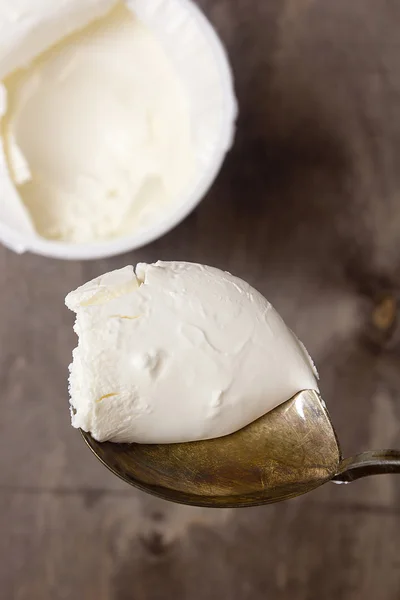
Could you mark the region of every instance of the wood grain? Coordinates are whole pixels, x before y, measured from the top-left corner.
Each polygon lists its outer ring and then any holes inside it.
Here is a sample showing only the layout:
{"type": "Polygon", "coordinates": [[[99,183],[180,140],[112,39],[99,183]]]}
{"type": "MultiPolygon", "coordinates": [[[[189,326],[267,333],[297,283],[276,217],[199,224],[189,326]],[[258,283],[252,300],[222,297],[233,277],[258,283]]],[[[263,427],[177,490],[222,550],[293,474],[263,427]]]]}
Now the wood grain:
{"type": "Polygon", "coordinates": [[[277,600],[398,600],[400,592],[400,478],[382,477],[344,487],[329,485],[302,499],[271,507],[238,511],[196,510],[165,504],[127,488],[98,464],[69,425],[66,374],[74,339],[71,316],[62,304],[65,294],[80,283],[105,271],[142,260],[178,259],[202,262],[225,268],[250,281],[264,293],[308,346],[321,370],[322,387],[346,455],[373,447],[400,446],[400,334],[395,325],[387,331],[374,327],[374,310],[386,294],[398,301],[400,285],[400,116],[399,1],[393,0],[203,0],[199,2],[226,42],[234,68],[241,111],[235,145],[215,186],[195,213],[165,238],[131,255],[89,263],[66,263],[0,250],[0,385],[2,392],[0,428],[0,598],[6,600],[92,599],[97,600],[236,600],[273,598],[277,600]]]}

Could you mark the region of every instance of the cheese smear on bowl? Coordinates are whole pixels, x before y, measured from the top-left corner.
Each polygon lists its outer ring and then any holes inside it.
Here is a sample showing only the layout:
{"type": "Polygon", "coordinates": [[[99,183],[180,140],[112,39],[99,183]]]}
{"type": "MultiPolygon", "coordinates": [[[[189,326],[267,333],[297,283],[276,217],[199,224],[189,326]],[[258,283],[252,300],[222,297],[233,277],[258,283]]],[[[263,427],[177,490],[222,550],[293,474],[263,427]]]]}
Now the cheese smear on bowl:
{"type": "Polygon", "coordinates": [[[126,235],[133,231],[143,229],[164,214],[187,186],[195,165],[191,129],[189,99],[177,72],[155,36],[124,2],[80,0],[81,6],[75,1],[28,2],[0,0],[0,22],[8,23],[10,31],[15,30],[15,38],[9,35],[4,26],[6,39],[0,45],[9,44],[10,51],[0,58],[3,103],[0,133],[4,159],[12,181],[37,234],[47,239],[79,243],[92,242],[126,235]],[[58,19],[66,18],[57,34],[51,32],[52,4],[58,5],[58,19]],[[36,18],[39,31],[29,29],[36,18]],[[22,38],[23,46],[12,43],[22,38]],[[28,52],[29,41],[34,55],[28,52]],[[31,32],[23,36],[24,27],[31,32]],[[44,44],[41,34],[50,47],[44,44]]]}
{"type": "Polygon", "coordinates": [[[211,267],[181,262],[159,262],[137,265],[136,270],[131,266],[109,273],[86,284],[67,296],[66,305],[77,314],[75,328],[79,340],[70,369],[70,386],[72,425],[90,433],[98,441],[149,443],[177,443],[217,438],[237,431],[305,389],[318,389],[316,369],[305,349],[267,300],[251,286],[230,274],[211,267]]]}

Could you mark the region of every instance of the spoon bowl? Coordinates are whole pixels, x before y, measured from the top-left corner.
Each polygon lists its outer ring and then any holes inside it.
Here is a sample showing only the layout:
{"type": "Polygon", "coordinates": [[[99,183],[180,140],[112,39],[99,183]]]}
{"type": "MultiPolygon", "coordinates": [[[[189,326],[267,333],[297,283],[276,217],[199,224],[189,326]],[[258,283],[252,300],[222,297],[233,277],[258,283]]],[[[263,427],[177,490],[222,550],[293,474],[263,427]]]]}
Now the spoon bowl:
{"type": "Polygon", "coordinates": [[[340,470],[341,456],[338,442],[327,409],[320,395],[315,390],[307,390],[296,394],[293,398],[234,434],[211,440],[187,443],[158,445],[99,443],[88,433],[81,431],[86,443],[100,461],[116,475],[128,483],[144,491],[170,501],[203,507],[247,507],[276,502],[304,494],[320,486],[335,477],[340,470]]]}

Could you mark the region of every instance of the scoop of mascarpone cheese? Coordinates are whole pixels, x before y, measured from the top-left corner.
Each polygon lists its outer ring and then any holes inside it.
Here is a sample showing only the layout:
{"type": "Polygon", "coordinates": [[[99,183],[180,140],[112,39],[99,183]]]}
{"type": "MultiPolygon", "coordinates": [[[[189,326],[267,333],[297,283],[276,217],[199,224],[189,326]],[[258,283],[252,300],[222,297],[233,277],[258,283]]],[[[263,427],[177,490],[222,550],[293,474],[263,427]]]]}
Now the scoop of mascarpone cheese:
{"type": "Polygon", "coordinates": [[[233,433],[255,420],[304,389],[317,389],[317,373],[305,349],[267,300],[248,284],[226,272],[200,265],[176,262],[158,262],[152,265],[139,263],[136,270],[131,266],[109,273],[86,284],[67,296],[66,305],[77,314],[75,329],[79,339],[70,370],[70,385],[72,426],[90,432],[97,441],[151,443],[171,443],[210,439],[233,433]]]}

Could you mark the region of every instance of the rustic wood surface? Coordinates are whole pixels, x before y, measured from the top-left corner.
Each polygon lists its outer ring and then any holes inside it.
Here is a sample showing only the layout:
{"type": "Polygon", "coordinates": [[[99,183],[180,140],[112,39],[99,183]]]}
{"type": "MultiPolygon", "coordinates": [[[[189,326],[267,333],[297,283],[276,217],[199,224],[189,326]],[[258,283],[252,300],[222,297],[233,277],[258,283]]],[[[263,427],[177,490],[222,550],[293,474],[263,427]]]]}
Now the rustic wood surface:
{"type": "Polygon", "coordinates": [[[166,504],[128,488],[101,467],[85,448],[78,434],[69,426],[66,375],[74,340],[72,317],[62,303],[67,291],[105,271],[142,260],[180,259],[214,264],[247,279],[270,299],[309,348],[320,368],[323,390],[346,455],[374,447],[400,447],[400,338],[392,316],[375,310],[386,296],[396,299],[400,284],[400,1],[392,0],[204,0],[200,2],[227,44],[235,72],[241,113],[236,144],[213,190],[194,214],[163,239],[133,254],[90,263],[64,263],[33,256],[18,256],[0,247],[0,376],[1,398],[0,441],[0,600],[245,600],[398,600],[400,593],[400,477],[375,478],[345,487],[328,485],[306,497],[276,506],[234,511],[195,510],[166,504]]]}

